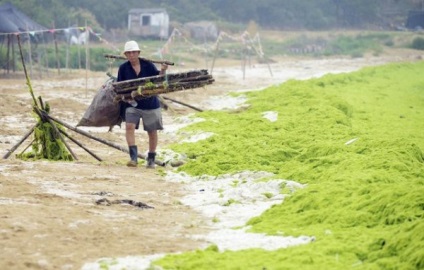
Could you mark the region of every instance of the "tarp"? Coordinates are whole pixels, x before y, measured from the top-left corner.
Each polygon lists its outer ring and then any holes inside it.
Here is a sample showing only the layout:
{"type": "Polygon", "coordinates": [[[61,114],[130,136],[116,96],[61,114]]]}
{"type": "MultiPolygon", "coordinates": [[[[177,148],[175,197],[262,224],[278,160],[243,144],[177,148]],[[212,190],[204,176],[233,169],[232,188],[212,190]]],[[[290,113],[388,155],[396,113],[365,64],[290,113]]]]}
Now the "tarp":
{"type": "Polygon", "coordinates": [[[0,33],[11,33],[32,31],[43,30],[47,30],[47,28],[41,25],[34,21],[25,14],[19,10],[13,5],[10,3],[6,3],[0,6],[0,33]]]}

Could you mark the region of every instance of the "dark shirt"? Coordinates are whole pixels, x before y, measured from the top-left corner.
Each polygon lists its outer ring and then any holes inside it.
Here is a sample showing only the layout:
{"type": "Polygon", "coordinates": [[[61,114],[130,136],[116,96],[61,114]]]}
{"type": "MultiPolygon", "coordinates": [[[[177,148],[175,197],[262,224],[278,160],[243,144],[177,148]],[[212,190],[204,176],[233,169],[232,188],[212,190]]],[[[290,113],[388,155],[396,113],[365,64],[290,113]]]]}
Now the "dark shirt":
{"type": "MultiPolygon", "coordinates": [[[[159,71],[153,63],[140,59],[140,73],[136,74],[129,61],[124,62],[126,63],[121,64],[118,70],[117,82],[136,79],[141,78],[154,76],[159,75],[159,71]]],[[[157,96],[154,96],[137,100],[137,109],[147,110],[160,108],[160,104],[159,100],[157,96]]],[[[131,105],[126,103],[122,106],[124,110],[131,105]]]]}

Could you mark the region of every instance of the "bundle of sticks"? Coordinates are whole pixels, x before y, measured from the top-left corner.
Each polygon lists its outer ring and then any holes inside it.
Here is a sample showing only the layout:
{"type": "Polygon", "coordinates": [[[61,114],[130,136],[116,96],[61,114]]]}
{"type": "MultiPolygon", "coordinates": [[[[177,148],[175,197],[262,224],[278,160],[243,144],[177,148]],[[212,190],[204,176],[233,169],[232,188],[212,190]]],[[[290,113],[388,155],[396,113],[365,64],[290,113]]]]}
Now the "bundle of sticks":
{"type": "Polygon", "coordinates": [[[178,73],[172,73],[164,75],[160,75],[138,79],[112,83],[114,90],[116,93],[115,101],[136,99],[141,99],[161,94],[196,88],[203,87],[214,82],[214,78],[207,72],[209,71],[202,69],[204,70],[196,70],[178,73]]]}

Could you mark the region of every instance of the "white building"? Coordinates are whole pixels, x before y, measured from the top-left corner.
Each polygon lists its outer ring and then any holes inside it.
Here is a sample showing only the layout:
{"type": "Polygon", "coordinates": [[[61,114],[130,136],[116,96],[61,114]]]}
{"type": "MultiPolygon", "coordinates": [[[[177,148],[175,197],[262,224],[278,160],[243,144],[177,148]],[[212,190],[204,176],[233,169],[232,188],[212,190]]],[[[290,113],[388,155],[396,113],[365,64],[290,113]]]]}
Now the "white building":
{"type": "Polygon", "coordinates": [[[165,9],[156,8],[158,9],[130,9],[128,17],[128,29],[130,34],[142,37],[150,37],[154,38],[167,39],[169,34],[169,17],[165,9]]]}

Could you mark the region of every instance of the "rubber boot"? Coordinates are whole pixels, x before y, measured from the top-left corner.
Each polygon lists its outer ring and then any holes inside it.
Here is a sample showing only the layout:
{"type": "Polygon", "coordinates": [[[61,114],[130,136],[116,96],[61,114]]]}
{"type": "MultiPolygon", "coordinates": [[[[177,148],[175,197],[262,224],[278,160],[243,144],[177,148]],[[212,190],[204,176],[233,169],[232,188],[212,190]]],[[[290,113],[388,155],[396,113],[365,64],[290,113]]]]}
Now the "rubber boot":
{"type": "Polygon", "coordinates": [[[137,159],[138,155],[138,150],[136,145],[132,145],[134,146],[129,146],[129,154],[131,159],[127,164],[128,167],[137,167],[137,163],[138,163],[137,159]]]}
{"type": "Polygon", "coordinates": [[[149,168],[150,168],[154,169],[155,167],[155,159],[156,153],[154,152],[149,152],[148,154],[146,167],[149,168]]]}

